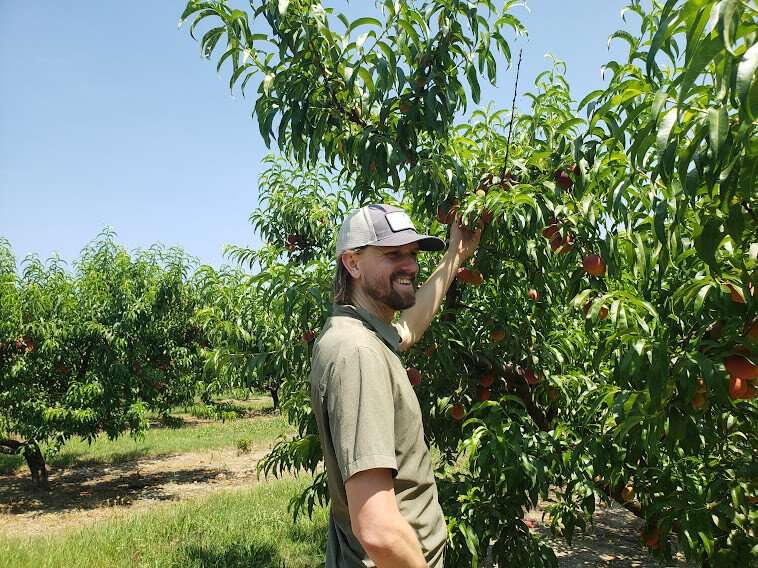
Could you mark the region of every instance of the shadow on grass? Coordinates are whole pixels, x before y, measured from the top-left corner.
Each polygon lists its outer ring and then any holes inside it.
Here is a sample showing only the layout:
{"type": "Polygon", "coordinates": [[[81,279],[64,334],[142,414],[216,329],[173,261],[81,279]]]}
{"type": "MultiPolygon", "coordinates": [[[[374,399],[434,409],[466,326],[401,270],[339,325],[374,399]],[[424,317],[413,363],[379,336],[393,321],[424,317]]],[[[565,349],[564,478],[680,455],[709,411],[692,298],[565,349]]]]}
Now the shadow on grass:
{"type": "Polygon", "coordinates": [[[182,566],[192,566],[222,568],[241,567],[272,568],[285,568],[285,563],[271,544],[252,543],[244,544],[234,543],[224,550],[219,551],[197,546],[191,546],[184,552],[182,566]]]}
{"type": "Polygon", "coordinates": [[[52,491],[36,490],[30,476],[20,475],[0,479],[0,511],[12,514],[35,512],[63,512],[71,510],[93,509],[106,506],[127,505],[136,500],[169,501],[177,498],[175,494],[167,492],[165,486],[169,484],[182,485],[214,481],[220,474],[229,475],[229,471],[222,468],[196,468],[147,473],[135,472],[135,461],[111,464],[93,463],[63,472],[52,479],[52,491]]]}
{"type": "Polygon", "coordinates": [[[16,455],[0,455],[0,475],[6,475],[11,474],[24,465],[24,460],[22,456],[16,455]]]}
{"type": "MultiPolygon", "coordinates": [[[[134,461],[144,457],[158,457],[162,454],[156,454],[149,446],[123,452],[112,453],[100,458],[82,458],[88,453],[81,451],[66,449],[57,454],[50,457],[45,461],[49,470],[62,469],[78,466],[86,467],[96,465],[108,465],[123,462],[134,461]]],[[[19,455],[0,455],[0,475],[8,475],[29,473],[23,457],[19,455]]],[[[1,485],[4,480],[0,480],[1,485]]]]}
{"type": "Polygon", "coordinates": [[[311,544],[321,550],[325,550],[328,527],[327,523],[316,523],[308,525],[299,522],[295,524],[290,524],[287,529],[287,538],[291,541],[311,544]]]}

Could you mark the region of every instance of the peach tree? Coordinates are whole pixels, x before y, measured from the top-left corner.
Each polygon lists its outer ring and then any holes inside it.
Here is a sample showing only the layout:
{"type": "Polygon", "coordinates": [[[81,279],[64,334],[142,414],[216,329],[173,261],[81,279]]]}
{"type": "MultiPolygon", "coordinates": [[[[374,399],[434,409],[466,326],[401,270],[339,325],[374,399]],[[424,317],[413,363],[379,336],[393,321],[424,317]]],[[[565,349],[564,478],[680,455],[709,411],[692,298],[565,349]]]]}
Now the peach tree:
{"type": "Polygon", "coordinates": [[[0,339],[0,446],[5,453],[22,453],[37,485],[47,486],[47,473],[42,448],[54,453],[69,437],[77,436],[90,441],[103,432],[111,439],[128,432],[138,436],[148,425],[148,411],[166,415],[174,405],[193,400],[201,368],[199,328],[192,321],[198,304],[188,278],[191,261],[181,250],[156,247],[131,255],[116,243],[113,233],[105,232],[86,247],[72,272],[56,259],[44,263],[35,257],[26,258],[19,272],[8,242],[0,243],[0,263],[2,319],[0,339]]]}
{"type": "MultiPolygon", "coordinates": [[[[377,201],[399,202],[424,226],[444,237],[449,222],[487,222],[480,249],[449,291],[442,314],[405,358],[423,409],[428,441],[439,454],[438,483],[450,534],[448,565],[478,565],[489,551],[500,564],[556,565],[555,555],[523,523],[524,512],[549,496],[548,517],[553,529],[570,540],[575,530],[585,528],[599,502],[616,500],[645,521],[640,540],[659,558],[669,558],[676,546],[702,565],[745,566],[756,559],[755,481],[756,267],[758,253],[755,208],[758,36],[755,5],[740,0],[632,1],[623,14],[640,29],[614,31],[610,39],[628,44],[627,58],[603,67],[609,82],[574,105],[559,61],[535,79],[528,110],[512,116],[509,110],[479,107],[480,81],[496,82],[500,58],[511,59],[506,34],[524,32],[507,1],[500,10],[488,1],[378,1],[378,16],[351,20],[316,1],[253,1],[249,13],[220,2],[190,1],[183,16],[206,28],[200,39],[202,53],[230,67],[230,88],[257,85],[253,112],[265,142],[275,144],[293,167],[268,170],[283,176],[282,188],[302,187],[301,178],[323,179],[306,191],[273,193],[253,219],[267,243],[260,251],[240,250],[239,260],[258,261],[258,281],[280,335],[294,339],[303,329],[316,330],[327,315],[333,237],[345,208],[329,209],[325,225],[314,224],[322,201],[355,204],[377,201]]],[[[307,352],[300,343],[281,344],[293,372],[284,378],[284,406],[299,427],[298,436],[277,445],[262,467],[268,472],[317,468],[321,453],[308,407],[307,352]]],[[[326,495],[323,474],[295,504],[309,509],[326,495]]],[[[435,262],[433,256],[422,264],[421,280],[435,262]]]]}

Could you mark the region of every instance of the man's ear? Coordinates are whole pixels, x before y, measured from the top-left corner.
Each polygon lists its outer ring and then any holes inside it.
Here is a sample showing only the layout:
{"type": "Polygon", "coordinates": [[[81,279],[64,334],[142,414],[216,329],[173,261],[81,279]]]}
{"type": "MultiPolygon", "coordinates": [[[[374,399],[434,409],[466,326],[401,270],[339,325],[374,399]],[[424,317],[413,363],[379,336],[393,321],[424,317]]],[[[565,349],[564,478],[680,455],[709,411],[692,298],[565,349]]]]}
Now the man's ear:
{"type": "Polygon", "coordinates": [[[345,268],[352,278],[358,278],[360,274],[360,268],[358,265],[358,255],[353,252],[347,252],[340,256],[340,260],[345,268]]]}

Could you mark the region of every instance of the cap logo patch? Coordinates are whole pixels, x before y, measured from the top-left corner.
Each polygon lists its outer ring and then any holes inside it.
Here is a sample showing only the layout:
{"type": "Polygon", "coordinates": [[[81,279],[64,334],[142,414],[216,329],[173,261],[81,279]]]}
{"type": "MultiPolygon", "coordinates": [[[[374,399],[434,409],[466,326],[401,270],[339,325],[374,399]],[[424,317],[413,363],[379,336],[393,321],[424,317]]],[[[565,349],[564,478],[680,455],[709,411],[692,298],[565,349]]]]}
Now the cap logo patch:
{"type": "Polygon", "coordinates": [[[393,232],[397,232],[409,229],[416,230],[409,216],[403,211],[389,212],[385,216],[390,227],[393,232]]]}

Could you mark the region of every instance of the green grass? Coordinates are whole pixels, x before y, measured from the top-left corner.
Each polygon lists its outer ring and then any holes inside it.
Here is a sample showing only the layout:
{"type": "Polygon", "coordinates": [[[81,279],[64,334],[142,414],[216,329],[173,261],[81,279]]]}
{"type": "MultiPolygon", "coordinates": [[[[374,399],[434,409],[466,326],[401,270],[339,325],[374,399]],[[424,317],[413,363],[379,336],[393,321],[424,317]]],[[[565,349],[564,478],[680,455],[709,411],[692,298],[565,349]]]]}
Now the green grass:
{"type": "Polygon", "coordinates": [[[17,568],[30,566],[43,567],[206,567],[242,566],[260,568],[309,568],[323,565],[324,550],[327,531],[327,513],[325,509],[316,509],[313,520],[301,517],[295,525],[287,507],[290,498],[304,490],[311,480],[304,476],[298,479],[282,479],[259,485],[251,489],[230,491],[178,504],[162,506],[124,518],[105,521],[56,536],[21,538],[0,538],[0,567],[17,568]]]}
{"type": "MultiPolygon", "coordinates": [[[[266,448],[280,435],[290,431],[285,418],[278,414],[264,414],[253,419],[237,420],[182,426],[178,428],[152,427],[146,432],[143,438],[137,440],[127,435],[111,441],[102,435],[90,444],[74,437],[66,443],[58,454],[49,457],[48,465],[55,467],[66,467],[83,462],[116,463],[144,457],[225,448],[237,448],[241,440],[251,449],[266,448]]],[[[23,466],[23,457],[0,455],[0,474],[7,474],[23,466]]]]}

